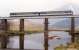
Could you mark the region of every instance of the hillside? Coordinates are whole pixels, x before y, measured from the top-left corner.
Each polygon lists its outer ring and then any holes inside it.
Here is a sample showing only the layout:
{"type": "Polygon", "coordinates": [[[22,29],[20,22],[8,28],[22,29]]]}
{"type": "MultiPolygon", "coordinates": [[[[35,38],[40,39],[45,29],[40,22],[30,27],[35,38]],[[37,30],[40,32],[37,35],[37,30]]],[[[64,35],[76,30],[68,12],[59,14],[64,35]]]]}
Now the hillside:
{"type": "MultiPolygon", "coordinates": [[[[24,24],[25,22],[24,26],[24,30],[27,31],[42,31],[43,29],[43,25],[39,24],[41,23],[38,24],[28,20],[25,20],[24,24]]],[[[19,29],[19,23],[20,25],[19,20],[9,20],[11,21],[7,21],[9,22],[9,27],[10,25],[9,29],[12,30],[18,31],[19,29]]]]}

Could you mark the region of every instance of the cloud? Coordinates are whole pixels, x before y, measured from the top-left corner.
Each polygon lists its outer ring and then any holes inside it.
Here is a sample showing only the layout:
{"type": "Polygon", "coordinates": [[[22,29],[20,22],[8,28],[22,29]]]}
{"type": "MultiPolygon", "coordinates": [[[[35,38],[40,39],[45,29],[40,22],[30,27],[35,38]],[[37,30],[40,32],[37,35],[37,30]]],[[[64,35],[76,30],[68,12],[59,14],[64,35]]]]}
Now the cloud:
{"type": "Polygon", "coordinates": [[[67,4],[70,3],[74,4],[79,5],[79,4],[78,0],[0,0],[0,16],[9,16],[9,13],[12,12],[27,12],[32,11],[30,12],[35,11],[52,11],[58,8],[62,7],[62,6],[67,4]]]}
{"type": "Polygon", "coordinates": [[[79,5],[79,0],[65,0],[65,2],[75,4],[79,5]]]}
{"type": "Polygon", "coordinates": [[[0,16],[9,16],[9,13],[12,12],[25,12],[32,11],[30,12],[35,11],[46,11],[53,10],[60,7],[65,4],[64,0],[0,0],[0,16]]]}

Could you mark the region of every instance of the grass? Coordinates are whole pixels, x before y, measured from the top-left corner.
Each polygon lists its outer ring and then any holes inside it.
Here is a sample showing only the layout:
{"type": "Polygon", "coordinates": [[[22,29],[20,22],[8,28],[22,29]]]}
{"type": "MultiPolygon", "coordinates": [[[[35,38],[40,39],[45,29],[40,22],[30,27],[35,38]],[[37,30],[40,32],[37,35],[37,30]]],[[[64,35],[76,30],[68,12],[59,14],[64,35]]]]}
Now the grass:
{"type": "Polygon", "coordinates": [[[40,33],[45,31],[41,30],[29,30],[21,32],[17,30],[10,30],[6,32],[10,34],[11,33],[12,34],[16,34],[14,33],[18,34],[19,32],[19,34],[24,33],[29,34],[40,33]]]}

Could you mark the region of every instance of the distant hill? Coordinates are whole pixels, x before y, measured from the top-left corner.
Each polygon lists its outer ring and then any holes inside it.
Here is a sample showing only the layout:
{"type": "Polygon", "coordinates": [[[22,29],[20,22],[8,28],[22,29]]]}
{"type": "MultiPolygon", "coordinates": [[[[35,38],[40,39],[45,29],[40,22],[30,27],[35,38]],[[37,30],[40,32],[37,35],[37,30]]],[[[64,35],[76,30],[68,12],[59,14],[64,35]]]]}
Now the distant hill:
{"type": "MultiPolygon", "coordinates": [[[[28,20],[25,20],[24,24],[25,22],[24,26],[24,30],[27,31],[43,31],[44,26],[39,23],[39,24],[33,22],[28,20]]],[[[18,20],[14,20],[12,21],[13,20],[8,21],[9,23],[10,28],[9,26],[10,30],[13,30],[18,31],[19,30],[19,26],[20,22],[19,24],[20,21],[18,20]]]]}
{"type": "MultiPolygon", "coordinates": [[[[66,19],[59,21],[52,25],[51,23],[51,27],[53,28],[60,29],[70,29],[71,25],[71,20],[67,18],[66,19]]],[[[79,27],[79,19],[77,18],[75,20],[75,24],[77,30],[79,27]]]]}

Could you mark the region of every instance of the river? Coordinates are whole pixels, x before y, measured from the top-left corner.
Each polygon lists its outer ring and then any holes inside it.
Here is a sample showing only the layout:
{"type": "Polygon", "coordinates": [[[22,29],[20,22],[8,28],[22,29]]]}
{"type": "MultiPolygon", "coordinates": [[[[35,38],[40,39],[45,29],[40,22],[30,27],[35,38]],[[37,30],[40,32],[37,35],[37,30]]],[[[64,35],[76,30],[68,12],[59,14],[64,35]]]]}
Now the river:
{"type": "MultiPolygon", "coordinates": [[[[36,33],[34,34],[28,34],[24,36],[24,48],[27,49],[44,49],[44,33],[36,33]]],[[[57,38],[51,39],[50,39],[48,43],[49,45],[49,50],[53,50],[55,47],[60,45],[61,44],[66,45],[66,43],[70,42],[71,38],[70,40],[71,36],[67,33],[69,32],[58,32],[52,31],[54,32],[49,32],[49,35],[52,36],[58,36],[62,39],[55,39],[57,38]]],[[[15,37],[10,37],[8,46],[6,47],[11,48],[19,48],[19,37],[17,36],[13,36],[15,37]]]]}

